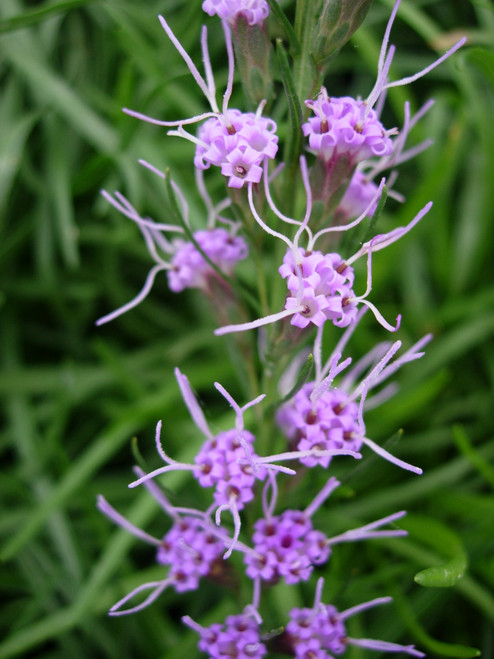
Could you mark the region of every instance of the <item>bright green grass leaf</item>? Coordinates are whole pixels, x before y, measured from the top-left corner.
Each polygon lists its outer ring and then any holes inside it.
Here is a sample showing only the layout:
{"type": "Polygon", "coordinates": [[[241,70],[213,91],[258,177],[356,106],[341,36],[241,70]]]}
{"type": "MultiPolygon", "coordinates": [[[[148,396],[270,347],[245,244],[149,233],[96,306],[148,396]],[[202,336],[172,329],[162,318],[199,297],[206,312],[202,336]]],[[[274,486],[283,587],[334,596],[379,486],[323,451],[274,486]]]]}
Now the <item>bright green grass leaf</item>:
{"type": "Polygon", "coordinates": [[[51,107],[68,121],[69,125],[83,136],[99,151],[111,153],[115,152],[119,142],[119,138],[112,127],[108,124],[90,107],[78,92],[74,91],[62,77],[49,68],[41,51],[41,47],[31,35],[21,33],[14,35],[5,35],[0,41],[0,51],[13,66],[28,85],[30,89],[41,105],[51,107]]]}
{"type": "Polygon", "coordinates": [[[409,515],[404,522],[404,527],[414,536],[419,538],[436,549],[439,553],[445,556],[448,560],[441,565],[425,569],[415,575],[415,581],[420,585],[426,587],[448,587],[456,585],[464,576],[467,565],[467,555],[459,538],[443,524],[426,516],[409,515]]]}
{"type": "MultiPolygon", "coordinates": [[[[488,588],[476,581],[468,575],[465,575],[456,585],[457,592],[472,603],[483,616],[494,622],[494,598],[488,588]]],[[[411,536],[405,542],[395,538],[393,543],[385,541],[387,540],[382,538],[379,542],[395,554],[409,558],[415,563],[421,565],[425,565],[440,561],[440,557],[435,552],[427,550],[423,546],[413,543],[411,536]]],[[[404,519],[400,525],[405,527],[404,519]]]]}

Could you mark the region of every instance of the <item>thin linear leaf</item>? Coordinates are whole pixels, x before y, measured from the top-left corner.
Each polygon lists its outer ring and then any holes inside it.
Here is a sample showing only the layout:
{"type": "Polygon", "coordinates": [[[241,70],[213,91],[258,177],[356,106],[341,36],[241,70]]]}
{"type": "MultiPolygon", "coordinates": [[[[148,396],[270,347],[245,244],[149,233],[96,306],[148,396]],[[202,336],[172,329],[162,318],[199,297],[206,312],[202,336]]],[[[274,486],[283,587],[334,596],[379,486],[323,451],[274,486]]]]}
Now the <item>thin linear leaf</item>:
{"type": "Polygon", "coordinates": [[[65,118],[73,128],[83,136],[100,151],[111,153],[115,152],[119,143],[119,138],[114,129],[90,108],[82,98],[58,75],[54,73],[49,69],[39,48],[35,46],[34,40],[22,33],[18,35],[6,35],[0,41],[0,50],[12,64],[29,86],[34,94],[42,104],[51,107],[65,118]]]}
{"type": "Polygon", "coordinates": [[[441,588],[455,586],[463,577],[467,567],[467,555],[460,540],[454,532],[438,521],[426,516],[410,515],[403,521],[403,526],[415,537],[430,545],[449,560],[440,565],[428,568],[416,574],[414,579],[420,586],[441,588]]]}
{"type": "Polygon", "coordinates": [[[62,2],[51,4],[47,3],[40,9],[25,12],[16,16],[6,19],[0,21],[0,33],[10,32],[37,24],[49,18],[54,15],[67,12],[78,7],[89,4],[95,0],[66,0],[62,2]]]}

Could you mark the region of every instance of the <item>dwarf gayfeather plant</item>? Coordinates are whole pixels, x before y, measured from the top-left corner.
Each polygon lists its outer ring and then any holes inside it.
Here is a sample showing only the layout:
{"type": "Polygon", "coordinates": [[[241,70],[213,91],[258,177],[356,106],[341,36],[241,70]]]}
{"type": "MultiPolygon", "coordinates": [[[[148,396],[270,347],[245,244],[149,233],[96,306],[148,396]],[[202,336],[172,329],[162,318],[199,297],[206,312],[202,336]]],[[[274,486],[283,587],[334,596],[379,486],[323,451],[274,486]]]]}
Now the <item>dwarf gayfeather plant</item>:
{"type": "Polygon", "coordinates": [[[206,26],[200,36],[204,73],[196,65],[164,16],[159,19],[167,37],[183,59],[210,108],[191,117],[157,119],[126,108],[125,113],[155,125],[196,145],[190,169],[205,207],[205,222],[189,217],[187,190],[178,188],[170,173],[142,159],[141,164],[163,181],[170,217],[146,218],[120,192],[102,194],[112,206],[138,226],[154,264],[140,293],[130,302],[100,319],[97,324],[109,322],[144,301],[160,271],[166,272],[170,290],[180,296],[186,288],[197,289],[209,302],[218,344],[228,344],[251,377],[245,387],[251,394],[243,405],[218,382],[213,385],[234,413],[234,420],[221,431],[206,416],[188,378],[176,367],[175,375],[183,400],[197,431],[191,463],[175,459],[162,436],[162,421],[156,427],[156,450],[164,465],[151,470],[138,467],[131,488],[146,488],[167,518],[158,537],[136,527],[101,497],[97,506],[115,523],[156,548],[155,562],[164,569],[161,577],[137,586],[110,608],[113,616],[136,613],[155,603],[167,588],[179,594],[205,587],[207,579],[228,585],[232,571],[236,576],[236,601],[227,617],[206,626],[185,614],[182,621],[199,635],[198,649],[212,657],[262,657],[274,651],[302,659],[314,659],[343,654],[351,645],[371,650],[425,656],[412,645],[355,637],[346,630],[347,618],[390,600],[386,595],[341,611],[334,604],[322,604],[323,579],[314,580],[314,572],[327,571],[339,544],[406,536],[399,523],[407,512],[390,509],[385,517],[335,532],[320,509],[336,510],[340,484],[333,471],[355,481],[372,453],[417,477],[423,471],[368,437],[363,413],[393,398],[397,386],[386,381],[407,363],[423,357],[429,334],[404,351],[401,340],[379,342],[354,361],[347,351],[368,309],[386,332],[398,332],[402,315],[390,323],[373,300],[373,261],[377,253],[405,237],[430,211],[431,200],[401,227],[391,220],[381,229],[382,211],[388,194],[403,204],[403,193],[389,188],[396,182],[398,166],[430,146],[428,140],[406,148],[411,130],[431,107],[431,100],[413,115],[406,101],[403,129],[385,127],[381,118],[387,89],[411,84],[447,59],[465,42],[462,38],[442,56],[415,74],[394,81],[390,70],[396,47],[388,44],[400,1],[396,1],[383,36],[374,88],[365,97],[330,96],[331,75],[323,87],[329,55],[341,47],[342,30],[350,39],[369,3],[347,0],[338,25],[322,25],[317,16],[326,16],[331,2],[319,0],[303,29],[317,35],[319,60],[305,72],[311,79],[298,86],[289,66],[297,70],[308,41],[300,43],[301,15],[307,3],[296,3],[294,28],[281,7],[272,2],[233,2],[205,0],[202,8],[214,20],[221,20],[228,72],[222,103],[218,102],[206,26]],[[281,587],[296,588],[302,581],[312,585],[316,597],[312,607],[272,609],[273,593],[281,587]],[[168,473],[184,471],[198,500],[188,505],[172,504],[166,490],[168,473]],[[270,31],[285,29],[291,50],[277,42],[279,71],[275,69],[270,31]],[[262,73],[268,95],[253,102],[256,76],[262,73]],[[245,101],[234,108],[229,107],[236,83],[244,85],[245,101]],[[330,349],[323,333],[331,325],[342,335],[330,349]],[[313,98],[299,98],[298,93],[305,88],[316,90],[313,98]],[[222,180],[225,198],[214,199],[222,180]],[[360,258],[366,262],[364,278],[358,264],[360,258]],[[284,162],[281,153],[291,153],[291,163],[284,162]],[[250,272],[256,272],[259,284],[257,291],[250,272]],[[286,98],[278,81],[283,78],[286,98]]]}

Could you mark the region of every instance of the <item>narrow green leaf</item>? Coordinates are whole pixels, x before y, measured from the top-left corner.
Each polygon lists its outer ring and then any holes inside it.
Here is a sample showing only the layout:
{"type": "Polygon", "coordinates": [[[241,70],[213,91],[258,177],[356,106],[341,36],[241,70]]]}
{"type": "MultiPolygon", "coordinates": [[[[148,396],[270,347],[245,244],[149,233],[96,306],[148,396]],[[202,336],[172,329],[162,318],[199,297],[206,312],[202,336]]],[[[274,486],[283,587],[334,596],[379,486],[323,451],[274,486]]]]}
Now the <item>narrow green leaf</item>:
{"type": "Polygon", "coordinates": [[[467,566],[467,556],[462,544],[457,535],[441,523],[426,516],[410,515],[404,520],[403,525],[413,537],[418,538],[438,551],[438,553],[448,559],[440,565],[425,569],[415,575],[415,582],[425,587],[450,587],[456,585],[464,576],[467,566]]]}
{"type": "Polygon", "coordinates": [[[27,114],[21,115],[17,122],[10,124],[9,130],[6,130],[2,136],[2,147],[0,153],[0,210],[6,201],[14,179],[19,169],[22,157],[22,153],[26,143],[27,138],[31,130],[40,117],[40,113],[34,112],[27,114]]]}
{"type": "Polygon", "coordinates": [[[56,224],[57,236],[63,258],[67,266],[74,268],[79,265],[78,240],[78,232],[76,224],[72,189],[70,179],[70,161],[67,147],[71,137],[67,133],[66,126],[60,126],[60,121],[52,115],[46,122],[48,139],[52,145],[47,154],[47,178],[51,188],[49,202],[53,209],[53,217],[56,224]]]}
{"type": "Polygon", "coordinates": [[[51,70],[44,60],[43,54],[35,41],[22,33],[18,35],[6,35],[0,41],[0,50],[30,87],[34,95],[43,105],[51,107],[68,121],[72,128],[81,134],[100,151],[113,153],[117,148],[119,139],[114,129],[91,108],[68,84],[62,77],[51,70]]]}
{"type": "Polygon", "coordinates": [[[300,44],[296,34],[290,22],[279,4],[277,0],[267,0],[271,11],[281,25],[290,43],[290,52],[293,56],[300,52],[300,44]]]}
{"type": "Polygon", "coordinates": [[[0,33],[10,32],[16,30],[28,27],[39,23],[54,15],[67,12],[80,6],[89,4],[95,0],[65,0],[65,1],[51,4],[47,3],[39,9],[24,12],[24,13],[0,21],[0,33]]]}

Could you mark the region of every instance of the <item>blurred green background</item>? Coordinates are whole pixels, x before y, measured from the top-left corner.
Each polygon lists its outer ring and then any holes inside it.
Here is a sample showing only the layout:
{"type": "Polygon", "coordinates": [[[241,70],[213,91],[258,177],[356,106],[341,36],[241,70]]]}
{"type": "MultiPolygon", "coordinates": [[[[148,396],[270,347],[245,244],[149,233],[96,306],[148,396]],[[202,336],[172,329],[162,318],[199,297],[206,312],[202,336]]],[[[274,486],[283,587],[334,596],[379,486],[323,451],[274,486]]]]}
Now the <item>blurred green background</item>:
{"type": "MultiPolygon", "coordinates": [[[[98,492],[149,532],[163,533],[163,517],[145,492],[127,490],[133,463],[132,436],[152,465],[157,464],[153,449],[154,423],[162,418],[170,454],[192,456],[196,432],[181,401],[172,369],[179,364],[203,399],[212,428],[233,420],[211,383],[218,380],[241,400],[244,393],[209,317],[207,306],[196,291],[171,295],[163,275],[144,304],[108,325],[95,329],[95,320],[138,294],[151,262],[136,227],[114,211],[99,194],[100,188],[122,191],[142,214],[167,222],[163,191],[159,180],[136,163],[140,157],[170,171],[187,195],[193,224],[200,228],[205,212],[195,191],[191,162],[194,146],[120,112],[124,106],[161,118],[176,119],[204,111],[207,105],[159,24],[156,14],[163,13],[196,62],[200,62],[198,38],[203,21],[211,28],[210,46],[219,89],[227,78],[219,24],[202,13],[199,0],[26,2],[0,1],[0,336],[3,427],[0,436],[2,468],[0,657],[196,657],[196,636],[178,622],[185,612],[206,624],[238,610],[235,594],[204,583],[198,592],[179,596],[169,591],[143,613],[119,619],[107,618],[107,608],[136,585],[157,575],[152,551],[113,525],[94,508],[98,492]]],[[[425,220],[401,242],[375,258],[374,300],[389,319],[401,310],[404,324],[398,336],[408,345],[430,330],[436,335],[424,359],[400,373],[401,392],[395,399],[366,417],[369,436],[381,442],[403,427],[406,458],[424,467],[424,477],[412,477],[380,460],[372,460],[321,515],[336,532],[406,507],[410,537],[339,548],[326,571],[325,599],[341,608],[387,593],[396,599],[387,609],[366,613],[348,625],[351,635],[415,643],[431,656],[474,656],[466,645],[481,649],[483,658],[494,657],[494,420],[494,287],[492,249],[494,207],[494,5],[490,0],[404,1],[391,36],[398,49],[392,77],[413,74],[465,33],[470,41],[453,59],[410,87],[390,90],[384,124],[401,125],[405,98],[416,108],[430,96],[437,102],[413,135],[413,142],[432,136],[435,145],[402,168],[395,188],[408,197],[405,206],[390,202],[389,221],[403,225],[431,198],[435,205],[425,220]],[[468,560],[466,575],[452,587],[422,587],[412,580],[418,571],[446,563],[456,577],[468,560]]],[[[373,85],[380,42],[393,2],[376,0],[364,24],[332,64],[326,81],[330,95],[366,95],[373,85]]],[[[268,601],[272,611],[311,601],[313,586],[277,590],[268,601]]],[[[355,350],[364,352],[382,337],[382,329],[369,319],[356,336],[355,350]]],[[[193,496],[184,473],[173,473],[165,483],[186,504],[193,496]]],[[[370,655],[352,647],[346,655],[353,659],[370,655]]],[[[218,177],[212,191],[220,195],[223,183],[218,177]]]]}

